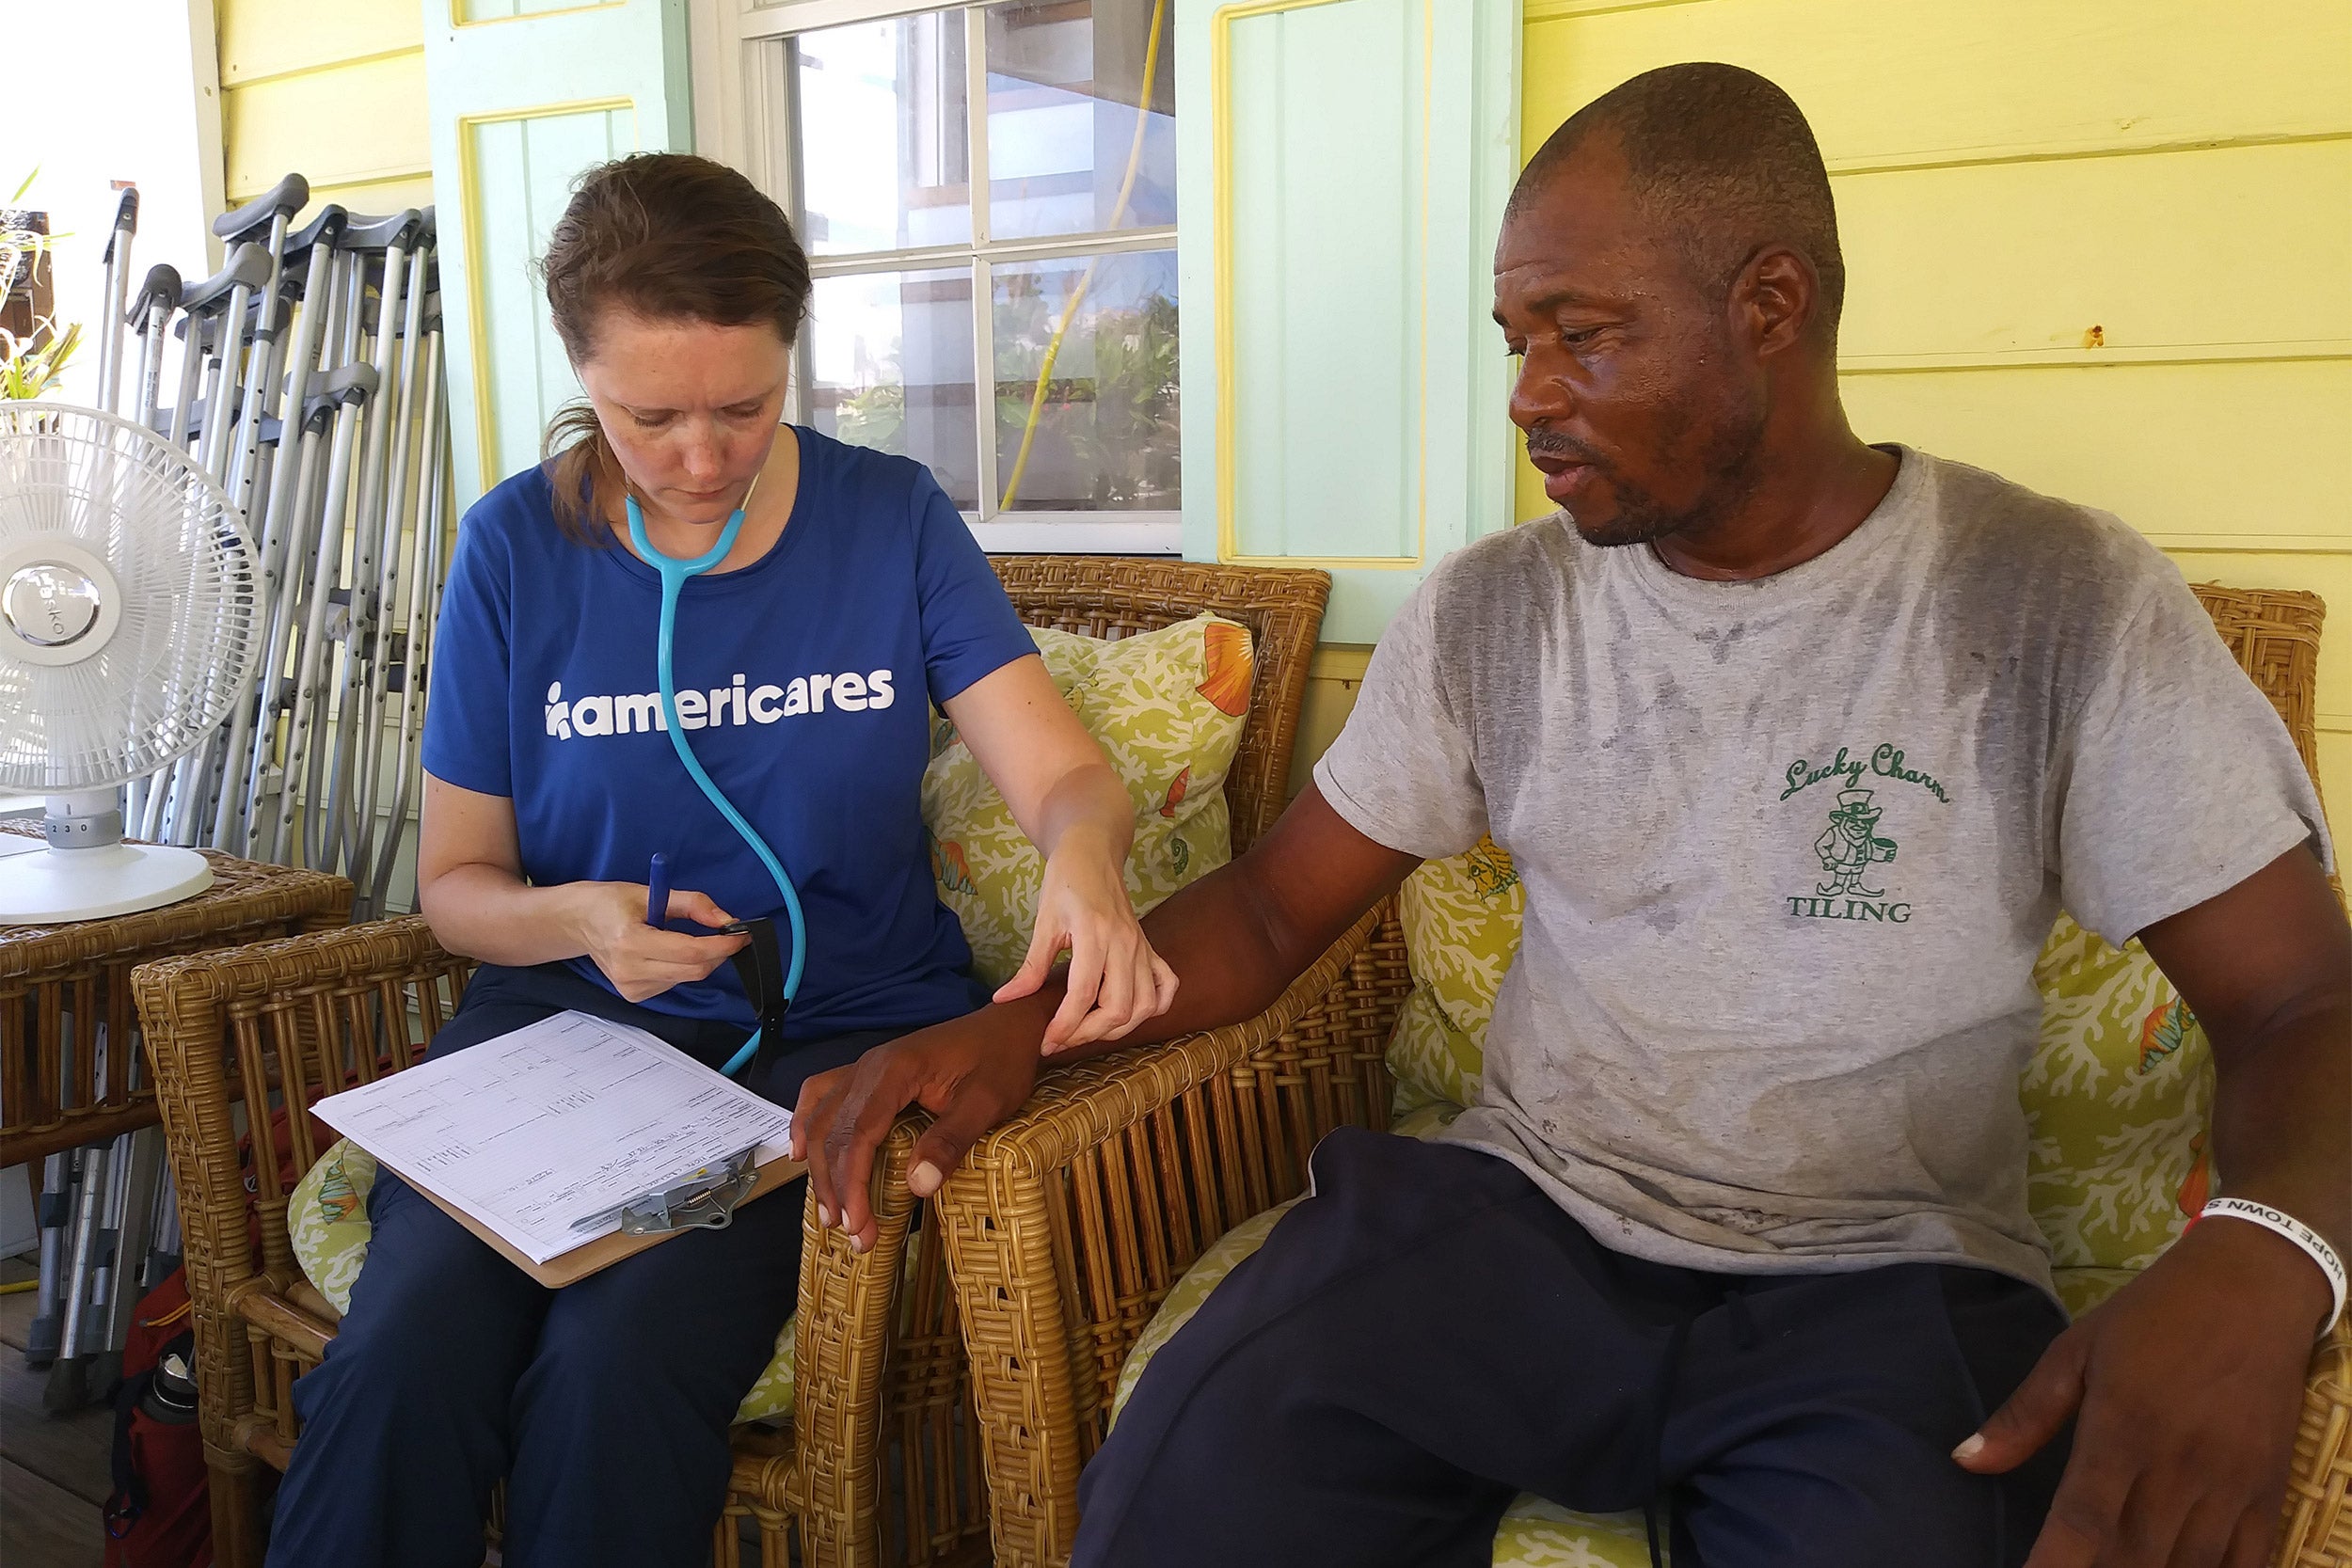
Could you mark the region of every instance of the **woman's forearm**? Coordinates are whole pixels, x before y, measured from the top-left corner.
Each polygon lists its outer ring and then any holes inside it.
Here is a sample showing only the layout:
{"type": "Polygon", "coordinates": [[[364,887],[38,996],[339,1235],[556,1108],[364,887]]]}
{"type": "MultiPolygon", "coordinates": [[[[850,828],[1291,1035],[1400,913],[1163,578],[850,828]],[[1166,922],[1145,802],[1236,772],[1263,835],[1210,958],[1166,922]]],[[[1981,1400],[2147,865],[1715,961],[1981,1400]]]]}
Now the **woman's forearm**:
{"type": "Polygon", "coordinates": [[[536,888],[503,868],[473,863],[452,866],[420,888],[419,905],[439,943],[452,953],[503,966],[522,967],[580,957],[589,951],[580,921],[586,892],[603,884],[574,883],[536,888]]]}
{"type": "Polygon", "coordinates": [[[1047,791],[1034,824],[1023,824],[1025,833],[1049,861],[1066,847],[1074,850],[1082,846],[1104,855],[1112,866],[1123,869],[1134,837],[1134,808],[1124,786],[1107,764],[1097,760],[1072,768],[1047,791]]]}

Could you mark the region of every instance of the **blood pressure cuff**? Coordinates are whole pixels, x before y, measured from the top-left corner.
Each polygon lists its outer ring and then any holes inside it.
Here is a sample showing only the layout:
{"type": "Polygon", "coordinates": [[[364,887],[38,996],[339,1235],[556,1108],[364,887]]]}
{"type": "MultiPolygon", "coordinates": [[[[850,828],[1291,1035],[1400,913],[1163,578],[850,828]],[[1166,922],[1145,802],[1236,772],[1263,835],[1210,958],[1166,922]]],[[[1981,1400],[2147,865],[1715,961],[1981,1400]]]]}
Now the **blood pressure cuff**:
{"type": "Polygon", "coordinates": [[[772,1049],[782,1046],[782,1025],[789,1004],[785,992],[787,966],[774,918],[766,917],[734,922],[723,928],[725,933],[743,933],[751,940],[730,958],[756,1015],[763,1044],[772,1049]]]}

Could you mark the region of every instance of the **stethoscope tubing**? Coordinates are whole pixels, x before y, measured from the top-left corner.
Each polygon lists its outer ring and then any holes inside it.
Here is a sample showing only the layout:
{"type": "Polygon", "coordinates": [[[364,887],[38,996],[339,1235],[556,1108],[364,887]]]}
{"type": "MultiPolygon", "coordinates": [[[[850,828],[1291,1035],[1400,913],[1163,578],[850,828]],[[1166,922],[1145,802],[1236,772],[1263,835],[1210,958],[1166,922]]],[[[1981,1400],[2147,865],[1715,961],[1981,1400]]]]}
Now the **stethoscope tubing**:
{"type": "MultiPolygon", "coordinates": [[[[770,872],[784,900],[792,934],[791,956],[782,992],[787,1005],[796,995],[803,972],[807,945],[803,912],[794,885],[773,851],[712,780],[687,740],[676,706],[674,669],[675,626],[679,596],[685,581],[716,566],[732,549],[746,516],[743,506],[736,509],[709,551],[690,560],[668,556],[651,544],[638,499],[632,495],[625,498],[631,542],[640,557],[655,568],[660,578],[660,608],[657,651],[657,672],[666,732],[682,765],[706,796],[770,872]]],[[[754,1057],[762,1038],[758,1027],[722,1069],[728,1077],[736,1074],[754,1057]]]]}

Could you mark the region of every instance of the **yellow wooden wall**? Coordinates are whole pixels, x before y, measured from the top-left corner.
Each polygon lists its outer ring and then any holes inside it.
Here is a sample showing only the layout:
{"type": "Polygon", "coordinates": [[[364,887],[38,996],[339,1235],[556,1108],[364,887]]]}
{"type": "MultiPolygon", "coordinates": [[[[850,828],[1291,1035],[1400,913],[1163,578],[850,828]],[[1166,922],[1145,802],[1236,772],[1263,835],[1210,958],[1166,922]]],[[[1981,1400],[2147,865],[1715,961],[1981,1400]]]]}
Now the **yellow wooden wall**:
{"type": "MultiPolygon", "coordinates": [[[[1789,90],[1812,120],[1833,177],[1851,281],[1842,346],[1847,406],[1865,439],[1899,439],[2117,513],[2170,553],[2192,580],[2313,589],[2329,602],[2318,697],[2322,785],[2340,829],[2352,823],[2352,0],[1529,0],[1523,42],[1522,147],[1531,151],[1572,110],[1637,71],[1677,60],[1718,59],[1761,71],[1789,90]]],[[[1532,469],[1518,488],[1522,517],[1549,510],[1532,469]]]]}
{"type": "Polygon", "coordinates": [[[337,201],[358,213],[380,214],[432,201],[421,0],[215,0],[228,199],[234,206],[269,188],[287,172],[300,171],[310,182],[314,204],[337,201]]]}

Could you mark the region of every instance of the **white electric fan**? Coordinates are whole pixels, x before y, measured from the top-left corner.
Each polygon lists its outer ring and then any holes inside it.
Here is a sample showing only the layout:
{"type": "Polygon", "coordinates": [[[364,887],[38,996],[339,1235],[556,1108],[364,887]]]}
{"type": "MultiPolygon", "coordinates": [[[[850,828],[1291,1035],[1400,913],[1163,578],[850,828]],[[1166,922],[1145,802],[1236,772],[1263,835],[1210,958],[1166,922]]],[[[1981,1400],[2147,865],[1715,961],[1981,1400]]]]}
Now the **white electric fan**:
{"type": "MultiPolygon", "coordinates": [[[[236,701],[248,701],[262,605],[254,546],[225,490],[183,452],[137,424],[94,409],[28,401],[0,403],[0,792],[44,796],[47,847],[0,856],[0,924],[44,924],[117,915],[160,906],[202,891],[213,878],[205,859],[191,849],[123,844],[119,787],[205,747],[236,701]]],[[[181,769],[182,786],[203,788],[201,770],[181,769]]]]}

